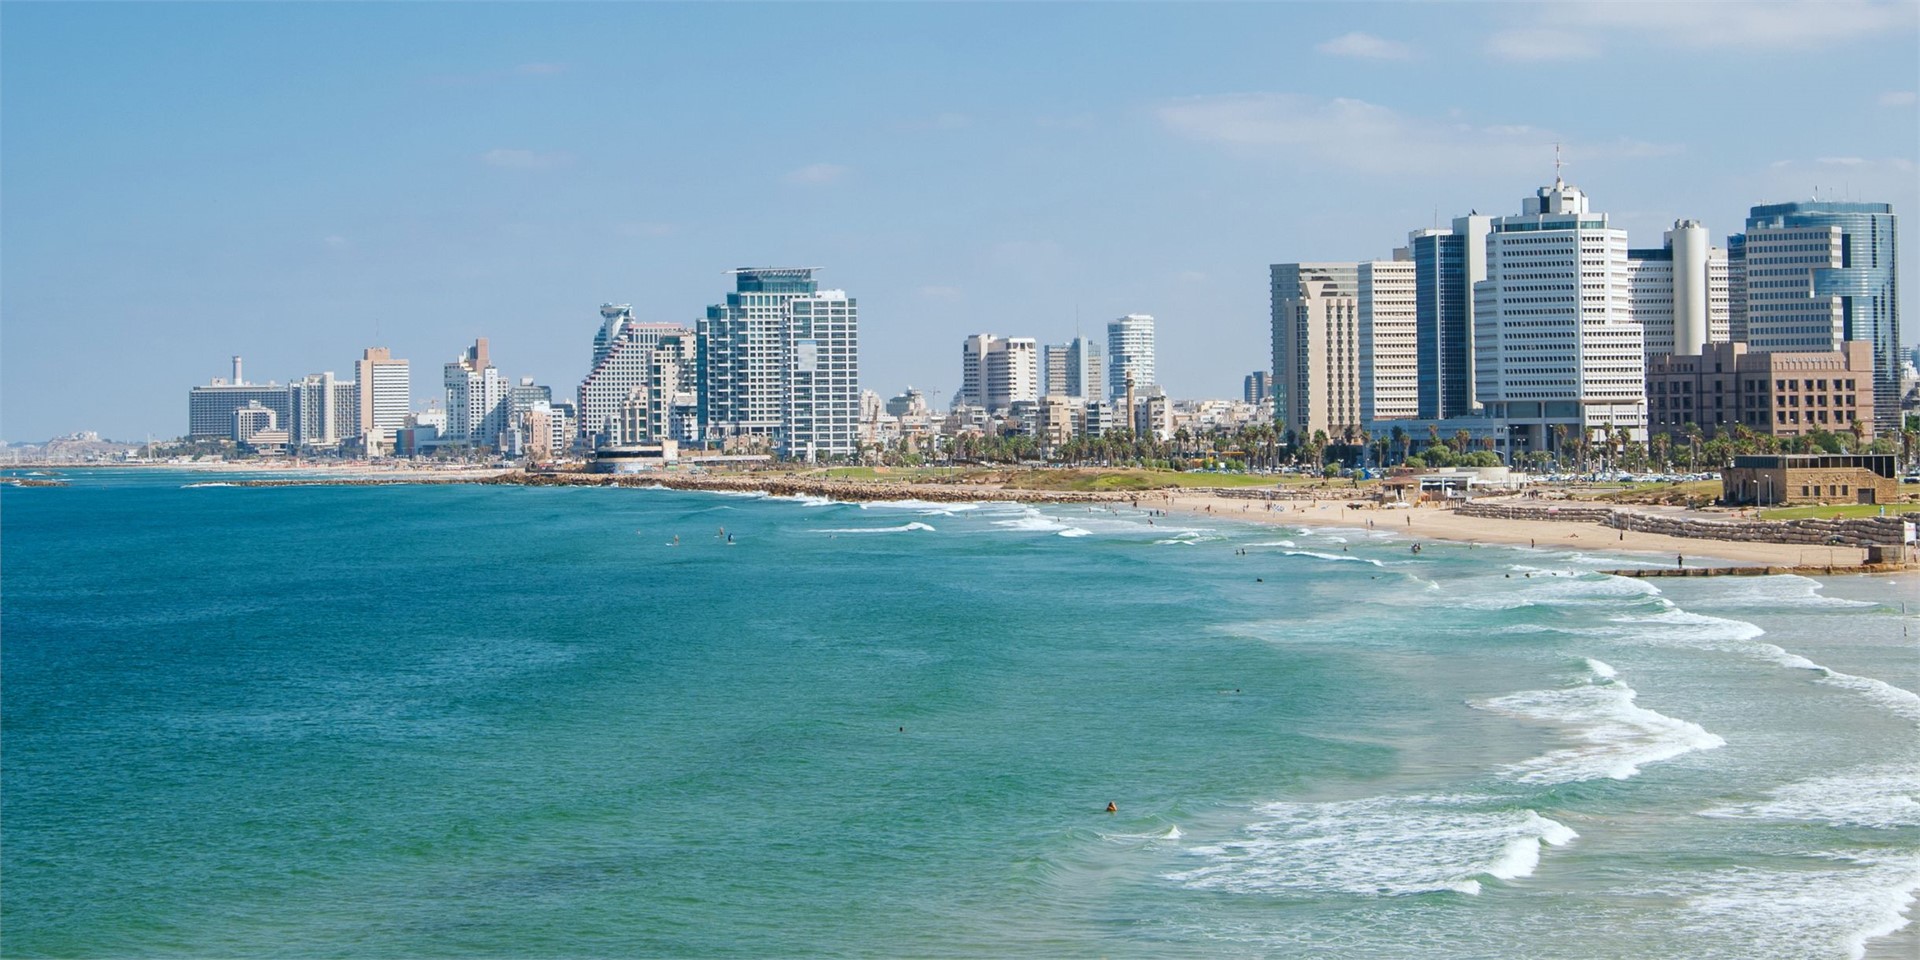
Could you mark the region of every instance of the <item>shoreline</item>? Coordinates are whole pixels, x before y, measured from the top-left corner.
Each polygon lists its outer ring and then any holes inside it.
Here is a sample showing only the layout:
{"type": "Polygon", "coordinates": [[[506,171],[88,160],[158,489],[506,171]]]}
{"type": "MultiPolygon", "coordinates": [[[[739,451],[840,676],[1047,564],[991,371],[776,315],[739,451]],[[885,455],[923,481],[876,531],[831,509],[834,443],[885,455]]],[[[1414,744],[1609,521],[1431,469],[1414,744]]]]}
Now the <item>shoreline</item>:
{"type": "MultiPolygon", "coordinates": [[[[1164,510],[1190,517],[1240,521],[1273,526],[1369,528],[1412,539],[1593,552],[1654,559],[1651,568],[1675,564],[1691,567],[1758,566],[1816,568],[1861,566],[1867,554],[1863,548],[1695,538],[1617,529],[1590,521],[1468,517],[1443,507],[1386,508],[1361,500],[1254,501],[1195,489],[1107,492],[1011,489],[999,485],[836,480],[781,474],[544,474],[494,469],[453,471],[400,469],[238,481],[239,486],[370,486],[404,484],[474,484],[520,486],[654,487],[695,492],[757,492],[775,496],[818,496],[848,502],[919,500],[931,502],[1016,502],[1038,504],[1118,504],[1164,510]]],[[[1912,567],[1892,572],[1895,576],[1915,574],[1912,567]]]]}

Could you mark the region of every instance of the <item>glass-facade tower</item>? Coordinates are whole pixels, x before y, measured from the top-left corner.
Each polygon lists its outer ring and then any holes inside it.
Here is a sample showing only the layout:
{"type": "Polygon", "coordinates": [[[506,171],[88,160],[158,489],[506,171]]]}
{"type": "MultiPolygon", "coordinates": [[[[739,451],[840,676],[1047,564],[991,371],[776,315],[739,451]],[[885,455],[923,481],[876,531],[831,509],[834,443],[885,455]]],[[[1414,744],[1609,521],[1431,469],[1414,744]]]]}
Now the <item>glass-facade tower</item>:
{"type": "Polygon", "coordinates": [[[1469,389],[1472,340],[1469,318],[1472,289],[1466,271],[1465,236],[1451,232],[1421,231],[1410,238],[1410,251],[1415,267],[1418,418],[1437,419],[1465,416],[1470,412],[1469,389]]]}
{"type": "Polygon", "coordinates": [[[1751,207],[1741,248],[1745,264],[1744,298],[1747,340],[1754,349],[1839,350],[1843,341],[1866,341],[1872,344],[1876,432],[1897,431],[1900,417],[1900,340],[1897,271],[1897,221],[1890,203],[1805,201],[1751,207]]]}

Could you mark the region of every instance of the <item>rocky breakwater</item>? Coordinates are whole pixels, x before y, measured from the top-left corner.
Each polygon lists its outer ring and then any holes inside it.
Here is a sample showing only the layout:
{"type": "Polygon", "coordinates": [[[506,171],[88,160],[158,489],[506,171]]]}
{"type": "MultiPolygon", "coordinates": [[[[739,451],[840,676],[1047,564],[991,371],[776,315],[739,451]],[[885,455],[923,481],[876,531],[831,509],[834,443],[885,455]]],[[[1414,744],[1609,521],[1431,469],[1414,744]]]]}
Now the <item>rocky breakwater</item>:
{"type": "Polygon", "coordinates": [[[1736,519],[1720,520],[1658,514],[1610,507],[1520,504],[1512,501],[1474,501],[1457,508],[1460,515],[1499,519],[1595,523],[1615,529],[1685,538],[1817,546],[1843,546],[1858,547],[1898,545],[1904,539],[1904,523],[1920,521],[1920,514],[1844,519],[1807,519],[1776,521],[1736,519]]]}
{"type": "Polygon", "coordinates": [[[478,483],[529,486],[598,486],[655,487],[691,491],[753,492],[779,496],[814,496],[849,502],[916,500],[939,502],[1111,503],[1135,500],[1137,495],[1100,492],[1021,490],[966,484],[940,484],[834,480],[785,475],[697,474],[645,474],[610,476],[605,474],[516,472],[474,481],[478,483]]]}

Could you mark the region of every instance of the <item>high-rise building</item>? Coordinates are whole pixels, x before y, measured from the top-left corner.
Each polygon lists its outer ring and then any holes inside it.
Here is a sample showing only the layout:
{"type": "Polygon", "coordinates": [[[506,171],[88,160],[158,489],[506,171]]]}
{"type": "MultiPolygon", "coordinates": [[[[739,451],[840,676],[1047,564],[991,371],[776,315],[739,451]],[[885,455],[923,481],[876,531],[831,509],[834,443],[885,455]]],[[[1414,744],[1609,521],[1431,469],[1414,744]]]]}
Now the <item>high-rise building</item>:
{"type": "Polygon", "coordinates": [[[1243,398],[1246,403],[1257,404],[1266,399],[1270,393],[1271,372],[1262,370],[1253,372],[1243,377],[1243,398]]]}
{"type": "Polygon", "coordinates": [[[357,410],[359,391],[354,381],[337,381],[332,371],[309,375],[288,385],[290,418],[286,421],[290,446],[294,448],[333,448],[356,434],[359,418],[357,410]]]}
{"type": "Polygon", "coordinates": [[[990,413],[1008,412],[1016,402],[1035,401],[1040,397],[1037,375],[1038,357],[1038,343],[1034,338],[1013,337],[993,340],[986,354],[984,374],[986,396],[984,405],[990,413]]]}
{"type": "Polygon", "coordinates": [[[808,459],[851,455],[857,451],[858,393],[858,329],[856,301],[841,290],[819,290],[811,268],[742,268],[735,270],[736,290],[721,304],[710,306],[699,330],[698,351],[702,435],[708,439],[761,438],[785,456],[808,459]]]}
{"type": "Polygon", "coordinates": [[[1136,391],[1157,383],[1155,364],[1156,337],[1154,317],[1144,314],[1129,314],[1108,323],[1106,387],[1109,399],[1123,399],[1126,395],[1126,384],[1130,374],[1136,391]]]}
{"type": "Polygon", "coordinates": [[[241,358],[235,355],[232,359],[232,380],[214,378],[209,384],[191,387],[189,391],[189,440],[215,440],[231,438],[235,423],[235,413],[240,409],[256,403],[273,411],[278,425],[285,425],[290,421],[289,387],[277,383],[251,384],[243,380],[241,358]]]}
{"type": "Polygon", "coordinates": [[[1358,264],[1353,262],[1309,262],[1271,265],[1273,392],[1277,426],[1303,440],[1322,430],[1331,438],[1360,425],[1358,264]]]}
{"type": "Polygon", "coordinates": [[[1409,234],[1409,253],[1415,265],[1417,377],[1417,416],[1425,420],[1470,416],[1477,405],[1473,395],[1473,284],[1486,278],[1486,239],[1491,231],[1491,217],[1475,214],[1453,219],[1451,227],[1417,230],[1409,234]]]}
{"type": "Polygon", "coordinates": [[[1042,347],[1041,375],[1039,394],[1043,396],[1067,396],[1069,363],[1068,358],[1069,344],[1047,344],[1042,347]]]}
{"type": "Polygon", "coordinates": [[[1077,336],[1067,344],[1066,366],[1067,370],[1066,396],[1085,400],[1090,403],[1099,402],[1105,395],[1106,369],[1102,351],[1098,342],[1084,337],[1077,336]]]}
{"type": "Polygon", "coordinates": [[[986,357],[999,339],[995,334],[982,334],[969,335],[963,342],[962,355],[962,374],[960,387],[954,394],[953,403],[955,407],[963,406],[986,407],[986,357]]]}
{"type": "Polygon", "coordinates": [[[1632,317],[1626,231],[1611,227],[1607,215],[1591,211],[1584,192],[1559,180],[1524,201],[1522,213],[1493,219],[1488,244],[1487,279],[1475,285],[1475,393],[1490,418],[1507,426],[1510,456],[1557,448],[1560,433],[1598,440],[1598,432],[1623,430],[1636,439],[1645,439],[1644,366],[1641,327],[1632,317]]]}
{"type": "Polygon", "coordinates": [[[1727,342],[1729,335],[1728,263],[1725,249],[1711,246],[1707,229],[1696,220],[1680,220],[1664,235],[1664,247],[1628,250],[1628,277],[1631,315],[1642,327],[1643,349],[1648,357],[1658,354],[1697,356],[1707,343],[1727,342]]]}
{"type": "MultiPolygon", "coordinates": [[[[1393,260],[1364,262],[1357,265],[1358,352],[1357,381],[1361,424],[1379,419],[1407,419],[1418,414],[1419,385],[1416,263],[1398,256],[1393,260]]],[[[1329,371],[1336,377],[1344,375],[1343,369],[1329,371]]]]}
{"type": "Polygon", "coordinates": [[[1756,351],[1832,352],[1848,341],[1866,341],[1873,345],[1874,411],[1877,429],[1885,433],[1897,429],[1900,413],[1900,332],[1897,274],[1897,220],[1889,203],[1805,201],[1752,207],[1739,245],[1743,254],[1742,286],[1733,299],[1744,302],[1746,342],[1756,351]]]}
{"type": "Polygon", "coordinates": [[[490,361],[487,338],[480,338],[461,356],[443,367],[443,383],[447,424],[441,436],[447,444],[471,447],[493,447],[505,428],[507,383],[490,361]]]}
{"type": "MultiPolygon", "coordinates": [[[[624,438],[619,415],[620,406],[640,392],[642,404],[651,385],[655,348],[668,339],[691,346],[694,332],[682,326],[663,323],[642,323],[635,321],[626,305],[602,305],[601,312],[606,319],[593,341],[595,362],[577,389],[579,443],[584,449],[640,441],[624,438]]],[[[684,371],[690,380],[694,370],[684,371]]]]}
{"type": "Polygon", "coordinates": [[[410,366],[408,360],[392,358],[389,349],[381,347],[368,347],[363,352],[363,357],[355,362],[355,380],[358,390],[357,410],[358,416],[357,435],[363,437],[369,454],[389,452],[395,432],[404,427],[411,405],[410,366]]]}

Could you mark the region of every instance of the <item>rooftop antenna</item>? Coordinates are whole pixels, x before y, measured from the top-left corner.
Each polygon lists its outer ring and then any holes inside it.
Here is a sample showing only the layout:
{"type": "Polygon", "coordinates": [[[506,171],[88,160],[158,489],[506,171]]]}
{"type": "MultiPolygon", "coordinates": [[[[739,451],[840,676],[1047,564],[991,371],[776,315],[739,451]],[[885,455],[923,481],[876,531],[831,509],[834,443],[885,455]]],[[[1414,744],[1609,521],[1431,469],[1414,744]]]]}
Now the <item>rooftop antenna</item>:
{"type": "Polygon", "coordinates": [[[1555,183],[1556,187],[1562,186],[1563,184],[1561,173],[1564,163],[1562,156],[1562,144],[1557,141],[1554,144],[1555,155],[1554,166],[1556,179],[1555,183]]]}

